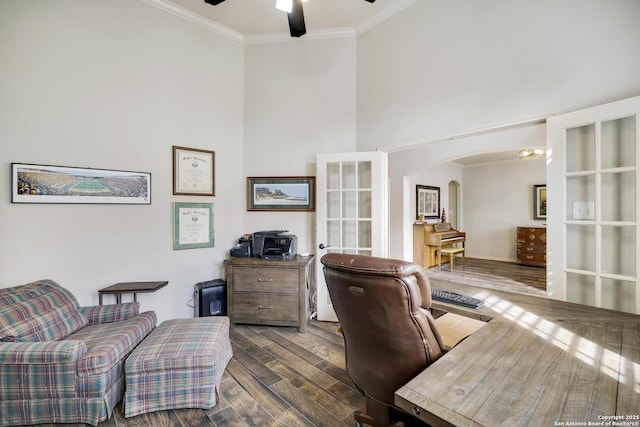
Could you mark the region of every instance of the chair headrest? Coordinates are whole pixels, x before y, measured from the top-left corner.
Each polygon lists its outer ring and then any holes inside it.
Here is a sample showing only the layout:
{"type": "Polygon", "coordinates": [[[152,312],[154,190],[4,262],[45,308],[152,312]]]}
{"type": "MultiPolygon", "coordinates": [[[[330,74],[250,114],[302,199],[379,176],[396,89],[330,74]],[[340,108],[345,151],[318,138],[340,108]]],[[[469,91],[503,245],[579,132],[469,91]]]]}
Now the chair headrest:
{"type": "Polygon", "coordinates": [[[417,270],[422,270],[422,267],[407,261],[386,258],[347,254],[335,253],[328,253],[321,258],[321,263],[328,268],[340,271],[370,275],[396,277],[400,278],[410,275],[415,275],[417,270]]]}

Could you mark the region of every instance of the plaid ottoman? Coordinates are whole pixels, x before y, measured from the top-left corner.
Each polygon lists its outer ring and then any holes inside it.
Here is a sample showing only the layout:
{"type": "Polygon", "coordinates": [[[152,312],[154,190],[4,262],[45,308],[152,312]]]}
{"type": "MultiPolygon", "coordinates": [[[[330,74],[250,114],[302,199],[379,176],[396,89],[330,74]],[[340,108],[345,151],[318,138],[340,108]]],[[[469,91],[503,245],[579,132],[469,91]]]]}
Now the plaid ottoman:
{"type": "Polygon", "coordinates": [[[126,361],[125,367],[126,389],[124,399],[125,418],[153,411],[183,408],[197,408],[208,409],[217,403],[219,388],[223,372],[232,355],[232,351],[229,336],[229,318],[222,316],[185,319],[175,319],[164,321],[132,352],[126,361]]]}

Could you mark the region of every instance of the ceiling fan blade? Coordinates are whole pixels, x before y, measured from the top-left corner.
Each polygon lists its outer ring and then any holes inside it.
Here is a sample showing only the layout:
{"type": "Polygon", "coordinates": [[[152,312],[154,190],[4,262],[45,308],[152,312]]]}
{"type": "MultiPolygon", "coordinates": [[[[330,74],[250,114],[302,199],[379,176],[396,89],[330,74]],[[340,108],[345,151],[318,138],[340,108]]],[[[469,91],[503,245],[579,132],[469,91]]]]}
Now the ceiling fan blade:
{"type": "MultiPolygon", "coordinates": [[[[223,2],[225,0],[204,0],[205,2],[205,3],[209,4],[214,5],[214,6],[219,4],[223,2]]],[[[366,0],[368,1],[370,0],[366,0]]]]}
{"type": "Polygon", "coordinates": [[[293,0],[292,11],[288,13],[288,18],[290,30],[290,35],[293,37],[300,37],[306,33],[306,28],[305,24],[302,4],[302,0],[293,0]]]}

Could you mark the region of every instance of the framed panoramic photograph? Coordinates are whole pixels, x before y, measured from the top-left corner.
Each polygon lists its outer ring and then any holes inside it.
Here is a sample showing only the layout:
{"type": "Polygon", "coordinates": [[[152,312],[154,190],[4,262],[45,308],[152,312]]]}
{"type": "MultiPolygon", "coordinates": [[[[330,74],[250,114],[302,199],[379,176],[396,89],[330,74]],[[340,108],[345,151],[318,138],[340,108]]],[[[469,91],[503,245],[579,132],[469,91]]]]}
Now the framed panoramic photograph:
{"type": "Polygon", "coordinates": [[[151,173],[87,168],[16,163],[12,163],[12,174],[11,187],[12,203],[86,204],[151,204],[151,173]]]}
{"type": "Polygon", "coordinates": [[[207,150],[175,146],[173,146],[173,195],[215,196],[215,152],[207,150]]]}
{"type": "Polygon", "coordinates": [[[174,231],[174,249],[186,249],[214,247],[214,226],[213,203],[196,203],[174,202],[173,207],[174,231]]]}
{"type": "Polygon", "coordinates": [[[440,188],[431,186],[420,185],[416,185],[416,220],[421,218],[425,219],[430,218],[440,218],[440,188]]]}
{"type": "Polygon", "coordinates": [[[546,220],[547,204],[547,200],[546,185],[533,185],[533,194],[534,220],[546,220]]]}
{"type": "Polygon", "coordinates": [[[301,177],[247,177],[247,193],[248,197],[247,206],[247,211],[315,211],[315,177],[307,176],[301,177]]]}

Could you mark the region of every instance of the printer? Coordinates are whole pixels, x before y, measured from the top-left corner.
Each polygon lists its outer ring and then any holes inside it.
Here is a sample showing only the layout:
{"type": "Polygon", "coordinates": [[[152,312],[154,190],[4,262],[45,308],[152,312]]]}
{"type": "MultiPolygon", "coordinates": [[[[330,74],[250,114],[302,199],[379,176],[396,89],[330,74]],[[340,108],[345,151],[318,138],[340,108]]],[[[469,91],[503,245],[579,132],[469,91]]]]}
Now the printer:
{"type": "Polygon", "coordinates": [[[253,256],[271,260],[291,260],[296,256],[297,242],[297,236],[290,234],[284,234],[289,230],[271,230],[269,231],[262,231],[254,233],[253,238],[253,256]]]}

